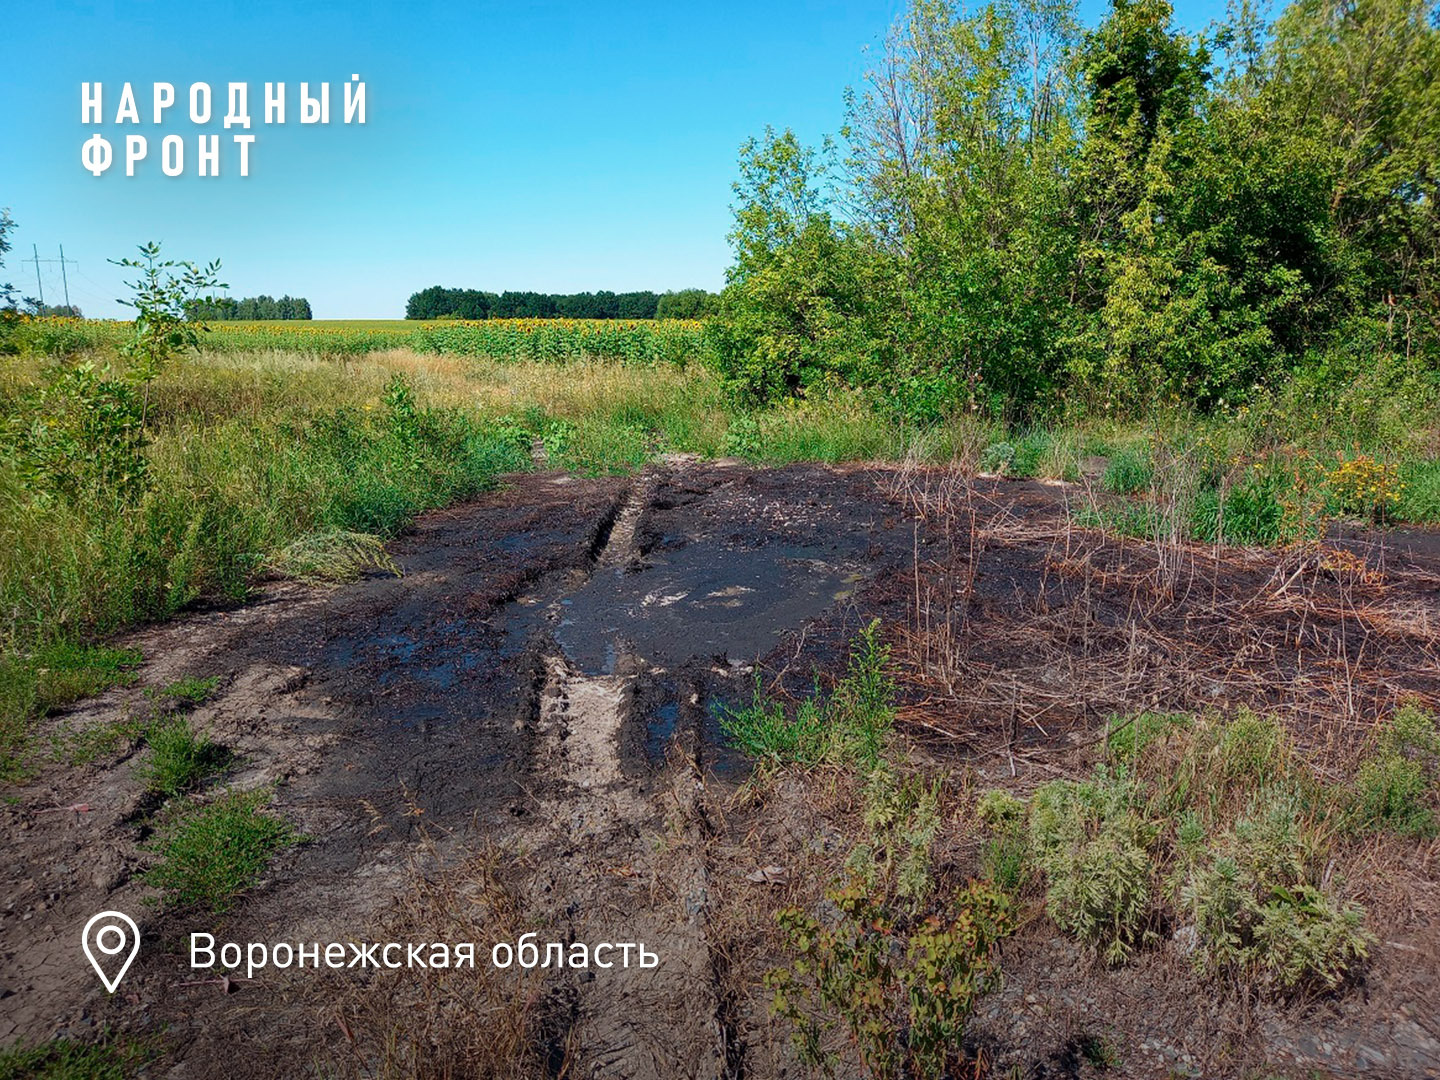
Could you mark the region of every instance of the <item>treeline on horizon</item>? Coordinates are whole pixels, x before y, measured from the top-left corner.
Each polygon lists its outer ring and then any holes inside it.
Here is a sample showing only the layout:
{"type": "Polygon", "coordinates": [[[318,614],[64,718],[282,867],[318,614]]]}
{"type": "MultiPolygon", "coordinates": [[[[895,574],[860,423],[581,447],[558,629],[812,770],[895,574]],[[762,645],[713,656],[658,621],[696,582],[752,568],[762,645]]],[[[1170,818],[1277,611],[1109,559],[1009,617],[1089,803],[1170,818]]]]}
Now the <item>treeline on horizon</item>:
{"type": "Polygon", "coordinates": [[[1234,0],[1226,20],[1197,35],[1177,29],[1166,0],[1117,0],[1099,26],[1085,30],[1067,0],[1000,0],[976,7],[917,0],[891,31],[862,90],[848,93],[843,145],[804,146],[792,132],[768,130],[742,147],[731,240],[736,255],[710,332],[715,362],[734,390],[757,401],[857,386],[902,414],[921,420],[977,408],[1017,418],[1073,412],[1133,413],[1164,402],[1213,411],[1306,386],[1312,401],[1344,391],[1390,400],[1400,389],[1433,406],[1440,363],[1440,190],[1440,14],[1434,0],[1297,0],[1268,22],[1250,0],[1234,0]]]}
{"type": "Polygon", "coordinates": [[[191,321],[270,320],[312,320],[311,308],[308,299],[284,296],[277,299],[263,294],[252,298],[213,297],[191,301],[185,305],[186,318],[191,321]]]}
{"type": "Polygon", "coordinates": [[[603,291],[568,294],[552,294],[524,291],[489,292],[477,290],[433,286],[412,294],[406,305],[406,319],[458,318],[475,320],[513,318],[633,319],[702,318],[713,313],[718,308],[718,295],[696,288],[660,293],[645,291],[618,293],[603,291]]]}

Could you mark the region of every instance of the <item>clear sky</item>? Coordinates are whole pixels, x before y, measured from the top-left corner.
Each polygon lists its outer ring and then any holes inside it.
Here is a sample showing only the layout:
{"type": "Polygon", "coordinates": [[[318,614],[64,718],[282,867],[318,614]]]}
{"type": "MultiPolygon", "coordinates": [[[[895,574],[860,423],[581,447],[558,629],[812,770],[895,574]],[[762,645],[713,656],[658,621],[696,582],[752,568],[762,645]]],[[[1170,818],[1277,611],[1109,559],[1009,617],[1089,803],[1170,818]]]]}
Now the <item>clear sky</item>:
{"type": "MultiPolygon", "coordinates": [[[[201,262],[219,257],[232,295],[304,295],[318,318],[400,317],[408,294],[431,284],[556,292],[719,287],[730,256],[725,239],[737,147],[769,123],[814,141],[842,124],[842,90],[862,81],[867,55],[899,12],[902,0],[745,0],[739,3],[442,3],[351,0],[33,0],[7,14],[0,49],[0,201],[19,223],[3,277],[35,293],[32,243],[50,260],[64,244],[71,300],[92,316],[120,316],[121,273],[105,260],[129,255],[140,241],[160,239],[167,255],[201,262]],[[242,179],[223,119],[226,83],[250,83],[251,175],[242,179]],[[298,123],[298,83],[332,83],[329,126],[298,123]],[[116,145],[116,163],[98,179],[81,166],[81,145],[97,129],[116,145]],[[341,84],[357,72],[367,85],[367,124],[344,125],[341,84]],[[222,176],[197,177],[194,144],[201,131],[221,134],[222,176]],[[160,174],[159,135],[185,138],[186,173],[173,179],[160,174]],[[186,88],[207,81],[216,92],[211,125],[190,124],[186,88]],[[105,124],[81,124],[80,84],[103,82],[105,124]],[[263,124],[263,83],[286,82],[286,124],[263,124]],[[157,80],[175,84],[178,102],[158,128],[150,120],[150,89],[157,80]],[[132,179],[124,175],[123,140],[129,132],[149,136],[151,151],[132,179]],[[135,87],[142,124],[113,124],[122,85],[135,87]]],[[[1177,5],[1179,22],[1198,28],[1223,11],[1223,0],[1177,5]]],[[[46,302],[61,300],[60,266],[41,266],[46,302]]],[[[1086,0],[1081,13],[1093,24],[1104,0],[1086,0]]]]}

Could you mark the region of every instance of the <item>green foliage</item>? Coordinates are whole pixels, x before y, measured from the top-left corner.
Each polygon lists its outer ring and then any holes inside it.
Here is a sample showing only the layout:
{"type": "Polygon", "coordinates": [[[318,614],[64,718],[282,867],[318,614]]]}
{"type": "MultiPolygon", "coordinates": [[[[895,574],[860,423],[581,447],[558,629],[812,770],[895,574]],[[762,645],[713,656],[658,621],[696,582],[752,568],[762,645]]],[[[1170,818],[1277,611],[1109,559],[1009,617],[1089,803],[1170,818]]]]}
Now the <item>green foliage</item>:
{"type": "Polygon", "coordinates": [[[699,288],[658,295],[650,291],[617,293],[605,290],[572,294],[548,294],[525,291],[506,291],[499,294],[477,290],[433,286],[411,295],[406,304],[406,319],[434,319],[453,318],[470,320],[529,319],[569,319],[600,320],[671,318],[693,319],[711,313],[705,309],[712,296],[699,288]]]}
{"type": "Polygon", "coordinates": [[[796,1046],[804,1062],[833,1074],[834,1062],[821,1037],[838,1016],[852,1040],[867,1075],[883,1078],[940,1077],[959,1061],[964,1027],[976,999],[994,985],[998,969],[993,946],[1014,927],[1008,899],[983,884],[974,883],[956,896],[947,913],[907,927],[897,914],[859,885],[846,886],[827,895],[839,918],[820,921],[793,907],[778,912],[777,921],[793,958],[790,965],[767,973],[766,986],[774,992],[774,1012],[792,1022],[796,1046]]]}
{"type": "Polygon", "coordinates": [[[817,187],[827,165],[816,152],[801,145],[791,130],[778,135],[768,128],[762,141],[751,140],[742,147],[732,240],[738,255],[722,297],[719,317],[707,326],[707,339],[716,369],[737,395],[754,402],[823,389],[828,385],[872,383],[884,366],[884,356],[873,333],[867,300],[880,283],[875,259],[854,233],[836,224],[826,211],[817,187]]]}
{"type": "Polygon", "coordinates": [[[107,1037],[98,1042],[87,1043],[66,1039],[58,1039],[36,1046],[16,1045],[0,1050],[0,1080],[127,1080],[157,1055],[154,1047],[146,1043],[127,1040],[112,1040],[107,1037]]]}
{"type": "MultiPolygon", "coordinates": [[[[12,245],[9,236],[16,226],[8,208],[0,208],[0,268],[4,267],[4,257],[11,249],[12,245]]],[[[0,284],[0,311],[14,313],[18,292],[10,283],[0,284]]],[[[5,333],[9,323],[0,323],[0,333],[5,333]]],[[[0,337],[0,345],[5,344],[5,338],[0,337]]]]}
{"type": "Polygon", "coordinates": [[[150,383],[181,350],[196,347],[199,342],[197,328],[187,322],[186,307],[213,289],[227,287],[218,280],[219,262],[215,261],[202,269],[193,263],[175,260],[162,260],[160,243],[150,242],[139,246],[140,259],[111,260],[118,266],[137,271],[136,277],[127,283],[133,298],[119,302],[136,310],[132,339],[121,352],[132,360],[131,378],[138,386],[150,383]]]}
{"type": "Polygon", "coordinates": [[[883,886],[902,900],[917,904],[927,899],[933,887],[931,875],[931,851],[941,825],[939,809],[939,780],[928,784],[916,776],[903,774],[887,761],[880,761],[866,779],[863,788],[863,818],[867,837],[850,855],[846,865],[872,891],[883,886]]]}
{"type": "Polygon", "coordinates": [[[1112,716],[1108,722],[1107,731],[1107,746],[1110,752],[1119,762],[1133,764],[1149,744],[1176,728],[1188,727],[1192,719],[1186,714],[1142,712],[1125,717],[1112,716]]]}
{"type": "Polygon", "coordinates": [[[760,426],[752,416],[742,414],[731,420],[726,429],[726,454],[751,459],[757,458],[760,453],[760,426]]]}
{"type": "Polygon", "coordinates": [[[976,815],[989,833],[982,854],[982,865],[986,878],[1008,894],[1016,894],[1029,876],[1029,851],[1026,830],[1027,804],[1003,790],[994,789],[983,793],[976,806],[976,815]]]}
{"type": "Polygon", "coordinates": [[[1154,477],[1154,465],[1147,447],[1130,447],[1121,450],[1111,456],[1101,479],[1101,486],[1106,490],[1117,494],[1130,495],[1145,491],[1149,488],[1154,477]]]}
{"type": "Polygon", "coordinates": [[[58,363],[47,370],[40,388],[10,418],[7,441],[19,476],[38,500],[110,498],[122,503],[132,503],[145,491],[149,478],[142,401],[134,383],[88,361],[77,363],[58,363]]]}
{"type": "Polygon", "coordinates": [[[667,292],[658,297],[655,314],[656,319],[701,319],[715,314],[719,305],[718,296],[703,289],[689,288],[673,292],[667,292]]]}
{"type": "Polygon", "coordinates": [[[896,687],[887,670],[890,649],[881,642],[878,619],[863,629],[853,645],[846,673],[828,695],[816,694],[802,702],[790,717],[782,703],[764,698],[758,676],[753,704],[739,710],[727,710],[721,722],[727,737],[744,752],[770,766],[793,764],[812,766],[825,763],[867,771],[875,767],[888,740],[893,723],[896,687]]]}
{"type": "Polygon", "coordinates": [[[1374,939],[1363,927],[1364,910],[1357,905],[1337,900],[1313,881],[1317,859],[1313,838],[1299,819],[1299,800],[1279,789],[1267,789],[1252,800],[1249,810],[1183,871],[1177,899],[1196,927],[1196,948],[1191,958],[1201,972],[1254,972],[1279,990],[1290,991],[1310,981],[1333,988],[1353,965],[1365,957],[1374,939]]]}
{"type": "Polygon", "coordinates": [[[145,737],[149,752],[138,773],[147,793],[163,798],[170,798],[194,789],[225,760],[224,752],[204,736],[196,733],[187,719],[180,716],[169,716],[157,720],[146,728],[145,737]]]}
{"type": "Polygon", "coordinates": [[[1374,750],[1362,761],[1355,780],[1353,813],[1358,827],[1420,837],[1434,836],[1438,832],[1435,804],[1440,781],[1440,740],[1434,717],[1412,702],[1404,705],[1380,728],[1374,750]]]}
{"type": "Polygon", "coordinates": [[[222,914],[232,906],[237,896],[252,884],[264,870],[275,852],[297,840],[293,830],[287,822],[263,811],[269,795],[264,791],[230,793],[200,807],[183,809],[161,824],[150,847],[159,859],[144,875],[146,883],[162,891],[165,906],[176,909],[197,909],[222,914]]]}
{"type": "Polygon", "coordinates": [[[1108,964],[1122,963],[1145,938],[1153,914],[1151,878],[1155,868],[1151,851],[1158,829],[1138,810],[1134,781],[1125,774],[1098,770],[1091,779],[1081,782],[1058,780],[1039,788],[1032,799],[1029,824],[1032,854],[1047,880],[1046,905],[1049,916],[1064,930],[1098,947],[1108,964]]]}
{"type": "Polygon", "coordinates": [[[1401,467],[1401,493],[1392,513],[1393,520],[1418,523],[1440,523],[1440,459],[1406,461],[1401,467]]]}
{"type": "MultiPolygon", "coordinates": [[[[1404,362],[1434,372],[1440,341],[1432,307],[1440,284],[1440,223],[1434,162],[1440,155],[1440,32],[1432,0],[1295,1],[1269,26],[1244,3],[1203,38],[1177,31],[1168,0],[1115,0],[1097,27],[1081,34],[1072,2],[1000,0],[975,8],[916,0],[894,26],[864,90],[848,96],[845,169],[833,177],[827,145],[818,154],[773,131],[742,148],[733,233],[736,260],[712,333],[715,364],[737,387],[756,397],[809,393],[828,382],[866,388],[898,415],[921,420],[975,408],[1024,418],[1072,409],[1133,414],[1181,400],[1215,413],[1264,396],[1295,374],[1355,356],[1366,373],[1404,362]]],[[[1332,371],[1324,382],[1339,393],[1355,383],[1332,371]]]]}
{"type": "Polygon", "coordinates": [[[184,305],[186,319],[193,322],[236,320],[257,321],[311,320],[312,316],[310,304],[306,299],[283,296],[278,299],[263,294],[255,297],[237,299],[230,297],[213,297],[191,300],[184,305]]]}
{"type": "Polygon", "coordinates": [[[386,408],[391,432],[400,443],[408,448],[415,445],[421,434],[420,415],[413,391],[404,376],[397,373],[391,377],[384,390],[383,401],[386,408]]]}

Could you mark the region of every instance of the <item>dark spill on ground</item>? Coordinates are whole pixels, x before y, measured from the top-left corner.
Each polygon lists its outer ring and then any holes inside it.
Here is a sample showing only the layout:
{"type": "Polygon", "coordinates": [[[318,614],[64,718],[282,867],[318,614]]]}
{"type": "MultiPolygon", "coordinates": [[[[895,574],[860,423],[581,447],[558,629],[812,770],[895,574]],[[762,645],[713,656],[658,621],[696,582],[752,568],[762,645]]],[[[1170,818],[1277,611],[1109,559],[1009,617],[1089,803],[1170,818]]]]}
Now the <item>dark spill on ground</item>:
{"type": "MultiPolygon", "coordinates": [[[[688,463],[627,479],[528,474],[473,504],[428,516],[392,549],[405,578],[375,577],[328,592],[281,591],[239,612],[213,612],[138,635],[150,686],[185,676],[222,675],[223,693],[195,714],[196,725],[244,759],[237,782],[277,785],[279,806],[311,839],[285,855],[239,910],[221,919],[153,912],[134,873],[146,864],[135,761],[123,756],[84,771],[49,765],[0,815],[11,849],[0,873],[0,1043],[89,1033],[99,1025],[166,1035],[174,1077],[286,1075],[344,1032],[291,1000],[288,984],[262,982],[229,996],[188,977],[182,948],[190,930],[209,929],[229,940],[347,940],[399,889],[420,827],[443,848],[510,834],[557,797],[541,700],[562,662],[578,680],[613,673],[629,682],[616,748],[624,780],[645,799],[662,787],[665,757],[676,740],[707,776],[738,778],[746,764],[724,748],[719,717],[754,691],[749,666],[763,658],[768,690],[805,694],[818,671],[838,670],[854,631],[877,614],[894,628],[912,625],[918,552],[929,614],[942,614],[951,595],[965,677],[936,717],[916,705],[905,714],[949,726],[936,752],[980,752],[979,769],[997,772],[996,744],[1054,744],[1093,725],[1089,703],[1194,705],[1208,690],[1198,675],[1204,647],[1229,646],[1226,629],[1258,618],[1238,601],[1203,620],[1185,607],[1194,585],[1144,610],[1136,635],[1137,568],[1149,574],[1146,545],[1112,545],[1088,554],[1063,526],[1065,494],[1038,484],[986,484],[971,494],[981,539],[930,521],[916,531],[906,500],[886,498],[876,472],[800,466],[773,470],[688,463]],[[110,906],[142,915],[147,946],[119,997],[107,998],[74,958],[73,939],[88,916],[110,906]],[[56,812],[83,800],[85,814],[56,812]]],[[[1383,640],[1365,668],[1403,688],[1434,689],[1411,639],[1365,630],[1345,608],[1338,632],[1383,640]]],[[[1437,577],[1423,550],[1404,550],[1394,590],[1419,605],[1437,577]]],[[[1223,582],[1242,599],[1263,593],[1275,576],[1273,557],[1227,566],[1223,582]]],[[[108,695],[60,722],[80,726],[111,722],[144,703],[135,691],[108,695]]],[[[1326,611],[1276,608],[1263,616],[1280,629],[1298,620],[1314,639],[1326,611]]],[[[719,1014],[696,1025],[733,1037],[733,1019],[719,1014]]]]}

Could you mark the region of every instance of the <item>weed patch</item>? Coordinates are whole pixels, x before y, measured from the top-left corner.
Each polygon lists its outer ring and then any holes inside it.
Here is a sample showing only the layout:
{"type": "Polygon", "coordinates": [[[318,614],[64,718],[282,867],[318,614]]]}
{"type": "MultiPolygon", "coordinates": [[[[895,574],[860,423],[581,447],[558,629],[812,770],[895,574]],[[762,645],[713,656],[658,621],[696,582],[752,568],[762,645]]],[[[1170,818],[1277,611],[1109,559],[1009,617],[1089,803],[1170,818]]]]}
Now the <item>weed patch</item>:
{"type": "Polygon", "coordinates": [[[772,766],[791,764],[810,766],[826,763],[867,770],[876,766],[894,724],[895,684],[887,671],[890,649],[880,641],[880,626],[877,620],[865,628],[853,644],[846,674],[827,696],[818,692],[801,703],[791,716],[781,702],[766,700],[757,681],[754,703],[740,710],[729,710],[721,717],[722,728],[733,744],[752,757],[772,766]]]}
{"type": "Polygon", "coordinates": [[[941,827],[939,808],[939,779],[928,783],[922,777],[902,774],[894,765],[881,760],[866,779],[862,791],[865,838],[852,852],[846,865],[871,891],[883,888],[909,903],[918,904],[927,899],[934,885],[931,874],[931,850],[941,827]]]}
{"type": "Polygon", "coordinates": [[[161,825],[150,848],[160,860],[143,875],[146,882],[162,891],[164,904],[169,908],[206,910],[220,914],[228,910],[240,893],[253,884],[276,852],[297,840],[292,827],[282,819],[264,812],[268,792],[230,793],[198,808],[179,811],[161,825]]]}
{"type": "Polygon", "coordinates": [[[1440,739],[1434,718],[1414,703],[1406,703],[1380,728],[1375,749],[1362,760],[1355,780],[1353,812],[1356,824],[1362,829],[1390,831],[1402,835],[1429,837],[1438,833],[1435,804],[1440,777],[1440,739]]]}
{"type": "Polygon", "coordinates": [[[158,688],[148,688],[145,695],[151,699],[174,707],[191,708],[204,703],[216,690],[220,681],[218,676],[207,677],[187,676],[158,688]]]}
{"type": "Polygon", "coordinates": [[[838,1016],[868,1075],[880,1078],[940,1077],[959,1064],[965,1024],[976,999],[992,986],[999,970],[993,946],[1014,927],[1007,897],[982,884],[973,883],[946,905],[947,914],[910,924],[859,884],[831,891],[826,898],[836,916],[821,921],[796,908],[784,909],[775,916],[793,959],[789,966],[769,971],[765,984],[774,993],[774,1011],[791,1023],[797,1049],[805,1063],[833,1071],[835,1053],[825,1040],[838,1016]]]}
{"type": "Polygon", "coordinates": [[[1080,782],[1062,780],[1049,783],[1036,792],[1030,809],[1030,835],[1033,857],[1047,880],[1046,907],[1051,918],[1064,930],[1098,947],[1108,964],[1122,963],[1147,937],[1153,916],[1151,879],[1155,868],[1151,851],[1158,829],[1137,809],[1135,783],[1125,775],[1098,770],[1092,779],[1080,782]]]}
{"type": "Polygon", "coordinates": [[[1326,894],[1316,882],[1316,846],[1300,819],[1299,803],[1293,795],[1273,790],[1256,796],[1249,810],[1209,846],[1201,860],[1182,870],[1177,899],[1196,931],[1195,967],[1202,972],[1258,973],[1262,981],[1286,992],[1310,980],[1334,988],[1351,966],[1366,956],[1374,937],[1363,929],[1364,909],[1326,894]]]}
{"type": "Polygon", "coordinates": [[[30,654],[0,655],[0,779],[14,778],[22,771],[22,757],[30,720],[112,687],[131,683],[142,658],[137,651],[77,645],[64,641],[40,647],[30,654]]]}
{"type": "Polygon", "coordinates": [[[135,1071],[155,1057],[156,1050],[147,1043],[125,1040],[103,1040],[92,1044],[66,1039],[57,1039],[38,1046],[14,1046],[0,1051],[0,1080],[124,1080],[135,1075],[135,1071]]]}
{"type": "Polygon", "coordinates": [[[161,798],[170,798],[192,790],[205,778],[222,766],[226,757],[224,750],[196,732],[186,717],[172,716],[153,721],[146,730],[145,739],[149,749],[148,757],[140,769],[140,777],[148,793],[161,798]]]}

